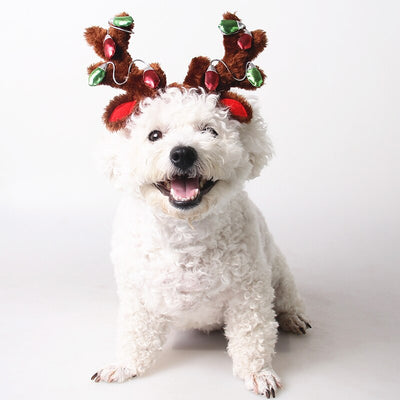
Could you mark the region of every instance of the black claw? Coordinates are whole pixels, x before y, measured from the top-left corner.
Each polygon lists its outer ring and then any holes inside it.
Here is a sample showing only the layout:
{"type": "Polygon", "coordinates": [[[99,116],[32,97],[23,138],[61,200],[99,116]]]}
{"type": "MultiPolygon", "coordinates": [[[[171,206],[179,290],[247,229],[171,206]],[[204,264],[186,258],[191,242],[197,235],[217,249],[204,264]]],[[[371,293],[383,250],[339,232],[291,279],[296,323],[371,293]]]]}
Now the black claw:
{"type": "Polygon", "coordinates": [[[275,392],[274,388],[271,388],[272,397],[275,398],[275,392]]]}
{"type": "Polygon", "coordinates": [[[91,380],[95,380],[95,379],[98,375],[97,371],[91,378],[91,380]]]}
{"type": "Polygon", "coordinates": [[[312,327],[307,321],[306,324],[307,328],[311,329],[312,327]]]}
{"type": "Polygon", "coordinates": [[[270,393],[268,389],[267,389],[265,393],[265,395],[269,400],[270,396],[270,393]]]}
{"type": "Polygon", "coordinates": [[[306,332],[304,328],[302,327],[299,328],[302,333],[305,334],[306,334],[306,332]]]}

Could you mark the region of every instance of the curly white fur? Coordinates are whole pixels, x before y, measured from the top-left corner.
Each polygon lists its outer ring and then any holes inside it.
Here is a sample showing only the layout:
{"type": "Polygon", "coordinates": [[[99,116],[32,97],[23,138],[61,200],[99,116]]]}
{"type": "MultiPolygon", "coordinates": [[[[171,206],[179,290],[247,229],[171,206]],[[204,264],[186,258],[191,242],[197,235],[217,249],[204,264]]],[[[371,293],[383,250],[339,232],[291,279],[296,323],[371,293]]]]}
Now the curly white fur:
{"type": "Polygon", "coordinates": [[[243,190],[244,182],[257,176],[273,153],[263,121],[255,109],[251,123],[242,124],[230,118],[227,110],[218,105],[218,96],[192,90],[169,88],[154,99],[141,102],[141,113],[133,118],[127,130],[107,139],[106,169],[113,182],[124,194],[115,219],[112,247],[112,260],[114,264],[120,302],[118,338],[118,363],[100,371],[93,377],[97,381],[121,381],[144,373],[154,361],[172,327],[186,329],[193,328],[208,331],[224,327],[235,374],[245,380],[246,386],[260,394],[274,395],[280,383],[271,365],[277,334],[278,321],[283,329],[303,334],[309,326],[291,274],[281,253],[274,243],[261,214],[243,190]],[[176,145],[193,146],[199,155],[195,165],[195,173],[218,182],[196,207],[184,210],[178,209],[153,185],[174,175],[174,168],[169,158],[170,150],[176,145]],[[154,130],[163,131],[163,138],[154,142],[148,141],[148,133],[154,130]],[[210,126],[218,132],[217,138],[203,130],[204,126],[210,126]]]}

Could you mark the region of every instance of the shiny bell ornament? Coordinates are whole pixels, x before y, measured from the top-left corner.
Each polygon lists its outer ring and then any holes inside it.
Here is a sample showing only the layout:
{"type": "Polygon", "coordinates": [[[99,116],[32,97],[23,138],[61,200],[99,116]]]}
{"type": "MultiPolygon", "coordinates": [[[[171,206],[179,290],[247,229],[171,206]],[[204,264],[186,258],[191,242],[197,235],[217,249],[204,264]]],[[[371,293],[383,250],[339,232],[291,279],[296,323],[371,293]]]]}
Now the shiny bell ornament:
{"type": "Polygon", "coordinates": [[[154,69],[150,66],[147,66],[143,74],[143,80],[146,86],[147,86],[153,89],[157,88],[159,84],[160,80],[159,76],[157,74],[154,69]]]}
{"type": "Polygon", "coordinates": [[[106,75],[106,71],[108,63],[103,63],[98,67],[93,70],[90,74],[88,80],[88,84],[91,86],[96,86],[100,84],[104,79],[106,75]]]}
{"type": "Polygon", "coordinates": [[[205,74],[205,85],[209,91],[213,91],[218,87],[219,81],[219,75],[213,65],[210,65],[207,70],[205,74]]]}
{"type": "Polygon", "coordinates": [[[114,26],[122,28],[126,28],[130,27],[133,23],[133,18],[130,16],[115,16],[115,17],[109,20],[109,23],[114,26]]]}
{"type": "Polygon", "coordinates": [[[115,53],[116,50],[116,46],[114,41],[111,36],[107,33],[104,39],[103,43],[103,47],[105,58],[109,60],[112,58],[115,53]]]}
{"type": "Polygon", "coordinates": [[[245,29],[243,33],[242,33],[237,41],[237,43],[240,48],[240,49],[245,50],[250,49],[252,45],[252,36],[251,32],[246,29],[245,29]]]}
{"type": "Polygon", "coordinates": [[[249,63],[248,68],[247,66],[246,76],[251,85],[258,88],[259,87],[263,84],[263,79],[261,74],[257,67],[252,63],[249,63]]]}
{"type": "Polygon", "coordinates": [[[244,28],[245,28],[245,26],[241,21],[233,20],[221,20],[220,25],[219,23],[218,27],[224,35],[231,35],[236,33],[240,30],[244,28]]]}

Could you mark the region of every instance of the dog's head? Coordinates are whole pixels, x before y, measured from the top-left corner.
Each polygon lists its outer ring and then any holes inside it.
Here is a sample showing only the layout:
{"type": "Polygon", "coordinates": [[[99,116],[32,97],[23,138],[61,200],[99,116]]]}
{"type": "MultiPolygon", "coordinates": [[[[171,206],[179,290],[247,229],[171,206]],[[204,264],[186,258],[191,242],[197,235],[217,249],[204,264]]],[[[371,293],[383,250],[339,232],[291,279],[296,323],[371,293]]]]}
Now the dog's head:
{"type": "Polygon", "coordinates": [[[150,205],[170,215],[191,219],[200,217],[227,201],[241,188],[246,180],[257,176],[271,154],[271,148],[265,132],[263,121],[254,113],[252,120],[247,123],[241,123],[231,118],[229,109],[219,103],[219,96],[192,89],[182,89],[174,87],[165,90],[158,97],[142,101],[139,114],[133,118],[123,131],[107,138],[106,150],[108,154],[107,173],[120,189],[131,192],[141,197],[150,205]]]}
{"type": "MultiPolygon", "coordinates": [[[[266,37],[263,31],[248,32],[236,15],[227,13],[219,27],[224,33],[225,57],[221,60],[210,60],[204,57],[193,58],[183,84],[166,85],[165,75],[156,63],[143,71],[137,68],[126,51],[129,38],[129,29],[110,31],[122,50],[114,62],[109,61],[89,68],[91,83],[99,82],[114,86],[121,86],[127,91],[126,95],[116,97],[107,107],[104,117],[107,127],[117,132],[107,139],[106,149],[107,173],[120,189],[130,192],[154,208],[172,216],[191,220],[203,217],[231,199],[242,187],[246,180],[257,176],[271,154],[271,148],[266,135],[264,123],[258,114],[242,96],[228,90],[232,87],[254,89],[262,85],[266,75],[250,62],[266,46],[266,37]],[[127,68],[130,73],[124,81],[115,76],[116,66],[127,68]],[[112,73],[106,70],[112,64],[112,73]]],[[[87,30],[86,38],[99,54],[103,54],[97,39],[103,35],[101,28],[94,27],[87,30]]]]}

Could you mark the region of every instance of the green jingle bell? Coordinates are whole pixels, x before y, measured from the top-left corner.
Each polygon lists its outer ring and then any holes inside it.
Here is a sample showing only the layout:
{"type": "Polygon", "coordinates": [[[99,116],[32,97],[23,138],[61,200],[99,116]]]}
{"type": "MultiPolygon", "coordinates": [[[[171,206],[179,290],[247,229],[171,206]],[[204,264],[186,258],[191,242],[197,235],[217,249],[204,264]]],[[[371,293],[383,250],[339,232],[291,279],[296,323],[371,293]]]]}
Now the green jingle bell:
{"type": "Polygon", "coordinates": [[[244,28],[245,28],[245,26],[241,21],[233,20],[221,20],[220,25],[219,23],[218,27],[224,35],[231,35],[236,33],[240,30],[244,28]]]}
{"type": "Polygon", "coordinates": [[[104,79],[106,75],[106,71],[108,63],[103,63],[98,67],[91,72],[88,79],[88,84],[91,86],[96,86],[100,84],[104,79]]]}
{"type": "Polygon", "coordinates": [[[132,17],[130,16],[117,16],[113,18],[110,21],[112,24],[113,25],[117,27],[124,28],[130,27],[133,23],[134,22],[132,17]]]}
{"type": "Polygon", "coordinates": [[[252,63],[251,62],[248,66],[246,73],[246,76],[251,85],[258,88],[259,87],[263,84],[263,79],[261,74],[257,67],[252,63]]]}

